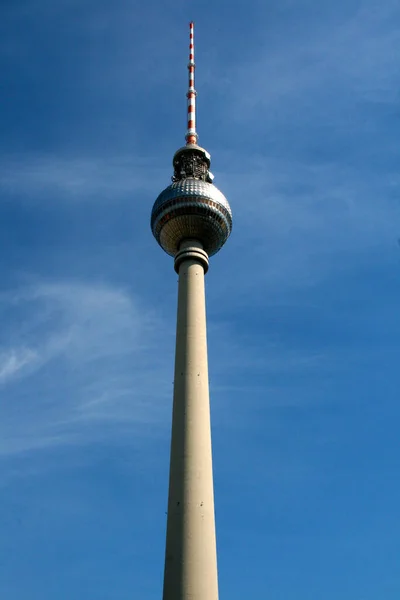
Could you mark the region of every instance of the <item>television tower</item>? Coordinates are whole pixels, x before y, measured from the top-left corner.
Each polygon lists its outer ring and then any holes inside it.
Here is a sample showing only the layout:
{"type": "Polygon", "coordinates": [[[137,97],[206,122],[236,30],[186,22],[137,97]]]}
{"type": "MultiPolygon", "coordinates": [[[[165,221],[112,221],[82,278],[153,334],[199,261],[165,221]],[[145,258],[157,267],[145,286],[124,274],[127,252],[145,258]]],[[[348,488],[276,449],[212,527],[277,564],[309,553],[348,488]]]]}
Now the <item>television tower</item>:
{"type": "Polygon", "coordinates": [[[217,253],[229,237],[232,227],[232,213],[228,202],[222,193],[212,184],[213,176],[210,171],[210,154],[197,144],[196,119],[196,91],[194,85],[194,24],[190,22],[188,112],[188,125],[185,145],[176,152],[173,158],[174,173],[171,184],[158,197],[153,206],[151,218],[152,233],[165,252],[174,257],[174,267],[179,276],[172,427],[163,600],[218,600],[218,588],[211,441],[204,276],[209,267],[209,257],[217,253]]]}

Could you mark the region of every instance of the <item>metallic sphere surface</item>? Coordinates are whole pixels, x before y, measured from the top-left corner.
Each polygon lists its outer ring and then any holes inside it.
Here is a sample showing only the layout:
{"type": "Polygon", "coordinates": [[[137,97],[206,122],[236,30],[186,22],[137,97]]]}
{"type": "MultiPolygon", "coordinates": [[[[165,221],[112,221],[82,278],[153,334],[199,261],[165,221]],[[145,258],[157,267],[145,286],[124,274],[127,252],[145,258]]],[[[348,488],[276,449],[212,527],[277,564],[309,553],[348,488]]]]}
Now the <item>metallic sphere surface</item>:
{"type": "Polygon", "coordinates": [[[182,241],[186,239],[194,239],[199,241],[209,256],[215,254],[224,244],[230,235],[232,227],[232,213],[228,201],[219,189],[212,184],[202,180],[189,177],[172,183],[160,194],[154,204],[151,217],[151,228],[154,236],[162,248],[171,256],[175,256],[182,241]]]}

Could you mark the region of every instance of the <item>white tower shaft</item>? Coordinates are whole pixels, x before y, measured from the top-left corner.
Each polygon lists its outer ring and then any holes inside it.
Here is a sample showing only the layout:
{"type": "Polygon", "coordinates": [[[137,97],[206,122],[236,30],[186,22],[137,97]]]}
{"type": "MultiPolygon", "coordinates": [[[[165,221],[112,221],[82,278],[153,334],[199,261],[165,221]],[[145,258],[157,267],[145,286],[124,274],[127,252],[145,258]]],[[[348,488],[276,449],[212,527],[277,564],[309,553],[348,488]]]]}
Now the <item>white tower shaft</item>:
{"type": "Polygon", "coordinates": [[[175,267],[179,274],[179,281],[173,410],[166,546],[163,600],[218,600],[218,588],[213,483],[208,372],[204,275],[208,265],[208,258],[199,242],[189,240],[182,243],[175,259],[175,267]]]}

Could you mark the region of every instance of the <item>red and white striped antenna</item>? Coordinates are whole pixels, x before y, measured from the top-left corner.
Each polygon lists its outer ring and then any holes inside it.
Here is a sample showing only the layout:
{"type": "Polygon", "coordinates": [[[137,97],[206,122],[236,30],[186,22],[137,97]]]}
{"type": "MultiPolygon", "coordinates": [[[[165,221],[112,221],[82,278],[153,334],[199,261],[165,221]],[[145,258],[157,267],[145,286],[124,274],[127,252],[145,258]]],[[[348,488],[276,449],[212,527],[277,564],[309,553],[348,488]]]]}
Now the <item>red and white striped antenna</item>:
{"type": "Polygon", "coordinates": [[[187,95],[188,103],[188,126],[186,136],[186,144],[197,144],[198,136],[196,130],[196,91],[194,85],[194,73],[195,69],[194,54],[194,22],[189,22],[190,32],[189,59],[188,67],[189,75],[189,87],[187,95]]]}

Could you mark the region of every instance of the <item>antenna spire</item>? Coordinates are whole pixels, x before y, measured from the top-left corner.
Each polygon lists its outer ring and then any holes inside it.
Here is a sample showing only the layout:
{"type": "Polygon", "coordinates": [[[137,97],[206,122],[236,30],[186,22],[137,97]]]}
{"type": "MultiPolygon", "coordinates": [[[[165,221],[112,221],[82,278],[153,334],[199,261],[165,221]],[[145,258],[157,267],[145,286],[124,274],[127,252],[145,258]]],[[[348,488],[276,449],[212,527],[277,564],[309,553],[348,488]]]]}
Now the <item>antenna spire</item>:
{"type": "Polygon", "coordinates": [[[196,91],[194,85],[194,73],[195,69],[194,54],[194,22],[189,22],[190,32],[189,59],[188,67],[189,77],[189,88],[187,93],[188,105],[188,126],[186,136],[185,135],[187,145],[192,144],[197,144],[198,136],[196,130],[196,91]]]}

